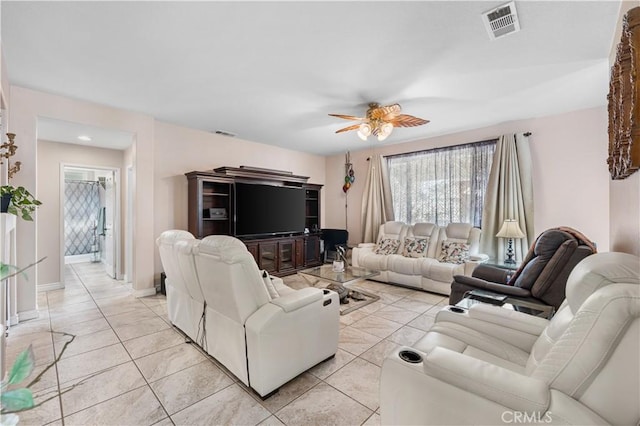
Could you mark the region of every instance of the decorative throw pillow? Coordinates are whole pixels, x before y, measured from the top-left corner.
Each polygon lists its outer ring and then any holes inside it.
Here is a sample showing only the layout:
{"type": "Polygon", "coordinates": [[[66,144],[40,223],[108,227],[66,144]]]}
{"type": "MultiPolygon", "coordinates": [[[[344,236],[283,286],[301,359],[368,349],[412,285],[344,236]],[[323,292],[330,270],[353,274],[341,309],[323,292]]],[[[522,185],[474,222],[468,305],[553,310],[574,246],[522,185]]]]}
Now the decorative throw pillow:
{"type": "Polygon", "coordinates": [[[403,257],[417,258],[426,257],[429,242],[429,238],[405,238],[404,242],[403,257]]]}
{"type": "Polygon", "coordinates": [[[460,264],[464,263],[469,257],[469,244],[461,242],[447,241],[446,240],[442,242],[442,247],[440,255],[438,260],[442,262],[460,264]]]}
{"type": "Polygon", "coordinates": [[[270,300],[277,299],[275,298],[281,297],[280,296],[273,283],[270,276],[267,271],[263,271],[262,276],[264,283],[269,295],[270,300]]]}
{"type": "Polygon", "coordinates": [[[386,255],[398,253],[397,252],[401,241],[394,239],[382,239],[376,246],[374,252],[376,254],[386,255]]]}

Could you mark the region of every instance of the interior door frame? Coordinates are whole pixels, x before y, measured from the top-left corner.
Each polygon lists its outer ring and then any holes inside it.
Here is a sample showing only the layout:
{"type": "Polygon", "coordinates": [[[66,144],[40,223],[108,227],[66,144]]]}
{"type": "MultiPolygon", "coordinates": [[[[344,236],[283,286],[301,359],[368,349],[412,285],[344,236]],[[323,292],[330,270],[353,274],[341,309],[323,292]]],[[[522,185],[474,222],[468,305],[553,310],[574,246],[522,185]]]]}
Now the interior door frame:
{"type": "Polygon", "coordinates": [[[75,168],[92,170],[109,171],[113,172],[115,189],[114,212],[114,227],[115,269],[116,279],[122,279],[121,264],[121,194],[121,183],[120,168],[99,166],[73,163],[60,163],[60,222],[59,226],[60,232],[60,287],[65,289],[65,278],[64,274],[65,262],[65,231],[64,220],[65,184],[65,168],[75,168]]]}

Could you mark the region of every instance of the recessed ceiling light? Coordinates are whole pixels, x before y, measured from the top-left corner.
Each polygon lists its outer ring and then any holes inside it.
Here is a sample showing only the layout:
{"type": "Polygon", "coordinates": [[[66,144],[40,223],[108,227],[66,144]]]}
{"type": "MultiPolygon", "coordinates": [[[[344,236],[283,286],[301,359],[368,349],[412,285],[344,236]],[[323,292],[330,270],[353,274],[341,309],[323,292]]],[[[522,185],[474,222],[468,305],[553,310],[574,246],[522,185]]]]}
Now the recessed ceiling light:
{"type": "Polygon", "coordinates": [[[78,136],[78,139],[84,141],[90,141],[92,140],[91,137],[84,135],[80,135],[82,136],[78,136]]]}

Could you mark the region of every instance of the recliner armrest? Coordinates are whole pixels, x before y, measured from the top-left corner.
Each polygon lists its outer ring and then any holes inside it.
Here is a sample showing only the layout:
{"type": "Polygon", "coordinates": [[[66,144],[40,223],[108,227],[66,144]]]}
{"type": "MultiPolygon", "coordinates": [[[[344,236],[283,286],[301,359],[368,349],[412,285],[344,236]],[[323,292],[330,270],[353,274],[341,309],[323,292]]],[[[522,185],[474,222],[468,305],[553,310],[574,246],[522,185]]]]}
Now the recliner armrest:
{"type": "Polygon", "coordinates": [[[425,373],[444,382],[492,401],[516,411],[531,413],[536,412],[545,412],[548,408],[550,400],[550,390],[547,384],[541,380],[535,379],[481,360],[441,347],[435,347],[426,357],[424,364],[425,373]]]}
{"type": "Polygon", "coordinates": [[[486,254],[478,253],[480,254],[470,255],[469,257],[469,261],[475,262],[478,263],[483,263],[488,261],[489,260],[489,256],[486,254]]]}
{"type": "Polygon", "coordinates": [[[506,284],[508,280],[509,270],[488,265],[484,264],[478,266],[474,271],[472,276],[477,278],[496,283],[506,284]]]}
{"type": "Polygon", "coordinates": [[[482,323],[488,323],[497,325],[504,329],[509,329],[525,333],[536,336],[539,336],[549,324],[549,320],[520,312],[501,308],[494,305],[482,303],[478,303],[471,306],[467,311],[467,315],[463,315],[459,313],[453,312],[448,309],[443,309],[436,314],[436,322],[445,321],[454,322],[481,331],[485,331],[482,327],[482,323]]]}
{"type": "Polygon", "coordinates": [[[280,307],[284,312],[292,312],[302,307],[323,299],[323,291],[320,289],[311,287],[307,287],[272,300],[270,303],[280,307]]]}
{"type": "Polygon", "coordinates": [[[373,243],[361,243],[352,249],[352,265],[358,267],[360,266],[359,260],[361,255],[368,253],[372,253],[376,245],[373,243]]]}
{"type": "Polygon", "coordinates": [[[360,248],[373,248],[377,245],[374,243],[359,243],[357,247],[360,248]]]}
{"type": "MultiPolygon", "coordinates": [[[[460,275],[456,275],[454,278],[454,283],[459,283],[476,288],[490,291],[510,296],[521,297],[530,297],[531,295],[530,291],[522,288],[494,282],[490,282],[483,279],[460,275]]],[[[480,265],[477,269],[481,268],[484,265],[480,265]]]]}

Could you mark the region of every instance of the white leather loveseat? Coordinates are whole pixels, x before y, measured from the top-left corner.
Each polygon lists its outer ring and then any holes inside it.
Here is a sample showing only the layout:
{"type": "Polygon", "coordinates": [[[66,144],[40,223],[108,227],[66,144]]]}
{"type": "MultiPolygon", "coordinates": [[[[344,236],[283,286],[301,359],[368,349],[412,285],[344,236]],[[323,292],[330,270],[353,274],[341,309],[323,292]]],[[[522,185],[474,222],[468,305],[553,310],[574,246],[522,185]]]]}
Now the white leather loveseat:
{"type": "Polygon", "coordinates": [[[585,425],[596,424],[637,425],[640,421],[640,258],[628,254],[607,252],[589,256],[580,262],[570,274],[566,289],[566,299],[552,319],[548,320],[490,305],[478,304],[457,314],[448,306],[438,313],[430,331],[411,348],[403,346],[390,354],[384,361],[381,375],[381,424],[457,424],[564,424],[585,425]]]}
{"type": "Polygon", "coordinates": [[[475,267],[489,257],[478,253],[481,230],[469,224],[452,223],[443,228],[431,223],[417,223],[411,226],[398,221],[392,221],[381,225],[377,243],[363,243],[354,248],[352,254],[352,264],[381,272],[373,280],[404,285],[442,294],[449,296],[454,275],[471,275],[475,267]],[[395,243],[389,248],[389,242],[395,243]]]}
{"type": "Polygon", "coordinates": [[[187,231],[164,231],[157,241],[166,278],[168,316],[171,322],[232,372],[241,382],[255,390],[260,396],[265,397],[293,378],[322,361],[333,356],[337,351],[339,327],[339,301],[336,292],[314,288],[294,290],[284,285],[281,279],[262,274],[250,253],[241,241],[229,236],[210,236],[198,241],[187,231]]]}

